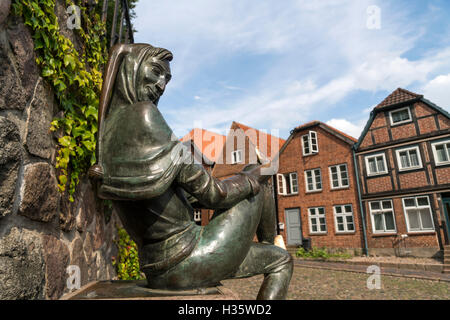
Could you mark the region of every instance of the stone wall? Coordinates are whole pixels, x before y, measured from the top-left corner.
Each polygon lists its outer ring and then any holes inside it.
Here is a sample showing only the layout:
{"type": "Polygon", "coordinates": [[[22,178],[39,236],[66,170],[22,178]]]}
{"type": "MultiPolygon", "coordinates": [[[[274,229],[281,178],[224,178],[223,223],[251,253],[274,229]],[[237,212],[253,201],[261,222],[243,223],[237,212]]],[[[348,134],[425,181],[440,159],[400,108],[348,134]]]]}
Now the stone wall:
{"type": "MultiPolygon", "coordinates": [[[[40,71],[36,65],[32,39],[30,31],[22,22],[10,14],[10,0],[1,0],[0,5],[0,299],[56,299],[68,291],[66,284],[69,275],[65,272],[68,265],[78,265],[81,272],[81,286],[93,280],[111,279],[116,275],[110,259],[116,255],[117,249],[113,241],[116,236],[115,225],[120,222],[114,212],[108,222],[100,209],[101,204],[96,198],[87,177],[83,178],[75,195],[75,202],[70,202],[58,192],[55,165],[56,149],[56,136],[49,131],[51,121],[59,111],[53,92],[49,86],[40,76],[40,71]]],[[[65,21],[64,1],[57,1],[57,11],[60,21],[65,21]]],[[[63,30],[64,34],[76,42],[76,35],[69,30],[63,30]]]]}

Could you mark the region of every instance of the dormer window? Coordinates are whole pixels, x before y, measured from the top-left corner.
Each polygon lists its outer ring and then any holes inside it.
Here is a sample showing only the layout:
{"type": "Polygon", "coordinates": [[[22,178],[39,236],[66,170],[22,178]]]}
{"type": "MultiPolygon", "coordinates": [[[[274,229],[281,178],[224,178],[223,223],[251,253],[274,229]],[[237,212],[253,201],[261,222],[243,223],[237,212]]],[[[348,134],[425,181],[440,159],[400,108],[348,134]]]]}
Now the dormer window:
{"type": "Polygon", "coordinates": [[[232,164],[241,163],[242,161],[242,152],[241,150],[237,150],[232,152],[231,157],[232,164]]]}
{"type": "Polygon", "coordinates": [[[310,155],[318,153],[318,144],[317,133],[314,131],[309,131],[307,135],[303,135],[302,137],[303,153],[304,156],[310,155]]]}
{"type": "Polygon", "coordinates": [[[396,125],[411,122],[412,120],[411,112],[409,107],[405,107],[405,108],[394,110],[389,112],[391,123],[391,125],[396,125]]]}

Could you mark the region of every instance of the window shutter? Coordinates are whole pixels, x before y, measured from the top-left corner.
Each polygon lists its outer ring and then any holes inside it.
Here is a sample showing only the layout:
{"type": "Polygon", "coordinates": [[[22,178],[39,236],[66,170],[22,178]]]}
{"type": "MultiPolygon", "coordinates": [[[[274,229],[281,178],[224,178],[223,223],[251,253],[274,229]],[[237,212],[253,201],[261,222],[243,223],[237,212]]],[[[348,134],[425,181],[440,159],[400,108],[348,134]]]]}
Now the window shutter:
{"type": "Polygon", "coordinates": [[[311,148],[311,152],[314,153],[318,153],[318,146],[317,133],[314,131],[310,131],[309,134],[309,139],[311,148]]]}
{"type": "Polygon", "coordinates": [[[285,195],[286,193],[286,183],[285,178],[283,174],[277,174],[278,188],[278,193],[281,195],[285,195]]]}

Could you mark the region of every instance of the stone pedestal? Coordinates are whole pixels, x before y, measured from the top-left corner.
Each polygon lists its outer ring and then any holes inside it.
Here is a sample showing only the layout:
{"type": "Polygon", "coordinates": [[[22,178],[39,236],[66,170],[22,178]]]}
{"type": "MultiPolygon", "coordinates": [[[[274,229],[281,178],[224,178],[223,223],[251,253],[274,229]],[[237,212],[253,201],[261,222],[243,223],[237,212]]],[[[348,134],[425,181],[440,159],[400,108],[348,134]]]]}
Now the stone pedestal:
{"type": "Polygon", "coordinates": [[[221,286],[191,290],[177,291],[159,290],[146,288],[146,280],[132,281],[118,280],[116,281],[96,281],[88,284],[76,291],[63,296],[60,300],[239,300],[238,296],[230,290],[220,285],[221,286]]]}

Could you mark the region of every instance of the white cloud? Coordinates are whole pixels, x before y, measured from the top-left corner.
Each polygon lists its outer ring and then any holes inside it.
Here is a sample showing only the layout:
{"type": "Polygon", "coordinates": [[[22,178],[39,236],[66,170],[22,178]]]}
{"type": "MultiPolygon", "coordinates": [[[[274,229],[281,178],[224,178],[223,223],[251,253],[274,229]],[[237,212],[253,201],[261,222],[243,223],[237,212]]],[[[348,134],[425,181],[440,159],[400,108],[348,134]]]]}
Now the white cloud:
{"type": "MultiPolygon", "coordinates": [[[[450,106],[448,94],[445,90],[450,74],[439,80],[436,76],[450,71],[450,47],[434,52],[426,50],[414,58],[405,55],[420,44],[420,40],[425,32],[425,15],[411,17],[406,7],[398,11],[390,2],[375,0],[286,0],[281,6],[278,1],[263,1],[255,5],[254,1],[214,0],[175,1],[140,1],[137,8],[138,18],[134,26],[139,30],[135,40],[168,48],[174,52],[172,67],[173,79],[167,94],[172,90],[185,105],[167,106],[165,112],[170,116],[169,123],[177,132],[187,131],[194,121],[201,121],[209,127],[227,128],[233,119],[258,128],[279,128],[287,131],[303,122],[322,117],[355,91],[362,91],[372,94],[382,91],[390,92],[399,87],[423,88],[423,92],[428,99],[444,107],[450,106]],[[260,75],[251,85],[246,86],[229,81],[221,82],[221,75],[208,73],[208,67],[236,57],[266,57],[270,58],[271,64],[261,66],[260,75]],[[217,89],[211,85],[198,93],[201,98],[192,100],[193,94],[182,90],[188,82],[199,75],[209,84],[218,83],[217,89]],[[366,28],[367,16],[366,8],[371,5],[381,6],[381,30],[370,30],[366,28]],[[234,99],[226,99],[232,94],[234,99]]],[[[347,121],[354,126],[349,133],[354,136],[361,124],[352,122],[353,115],[342,114],[331,120],[342,126],[347,121]]],[[[367,109],[370,105],[363,105],[359,108],[367,109]]]]}
{"type": "Polygon", "coordinates": [[[350,135],[357,139],[358,139],[364,128],[365,124],[365,120],[359,121],[355,123],[349,121],[345,119],[332,119],[328,121],[325,123],[341,131],[350,135]]]}
{"type": "Polygon", "coordinates": [[[429,82],[423,87],[423,93],[425,98],[431,101],[441,107],[445,109],[450,110],[450,73],[446,75],[440,75],[433,79],[429,82]]]}

